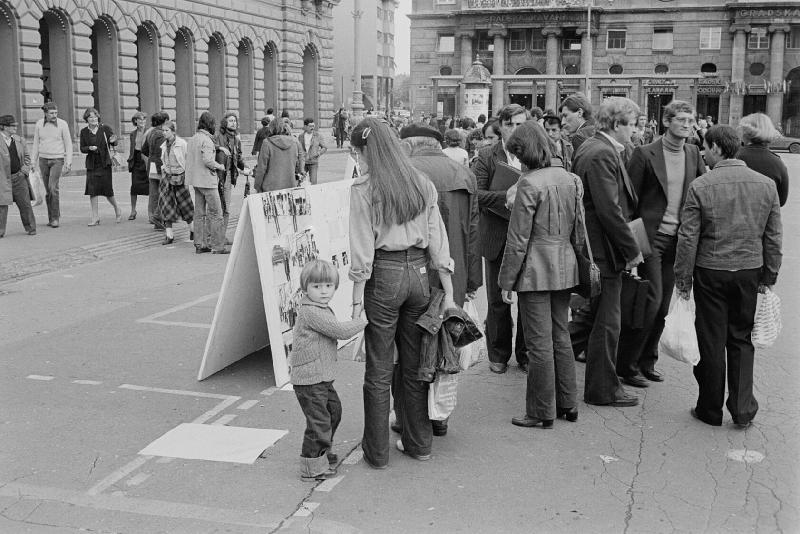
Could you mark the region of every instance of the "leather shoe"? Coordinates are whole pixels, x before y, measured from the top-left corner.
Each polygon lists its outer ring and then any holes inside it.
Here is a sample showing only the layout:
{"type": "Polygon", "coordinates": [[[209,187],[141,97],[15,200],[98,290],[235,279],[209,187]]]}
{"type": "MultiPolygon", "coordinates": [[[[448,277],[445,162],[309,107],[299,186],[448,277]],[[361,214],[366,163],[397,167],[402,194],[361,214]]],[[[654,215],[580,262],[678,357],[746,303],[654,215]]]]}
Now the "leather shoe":
{"type": "Polygon", "coordinates": [[[212,250],[211,253],[214,254],[230,254],[230,249],[224,248],[220,250],[212,250]]]}
{"type": "Polygon", "coordinates": [[[173,243],[174,239],[174,238],[165,237],[163,241],[162,240],[162,245],[169,245],[173,243]]]}
{"type": "Polygon", "coordinates": [[[448,430],[448,425],[447,421],[440,421],[431,421],[433,435],[438,437],[445,436],[448,430]]]}
{"type": "Polygon", "coordinates": [[[641,388],[645,388],[649,386],[649,382],[640,374],[634,375],[621,377],[622,382],[633,387],[641,388]]]}
{"type": "Polygon", "coordinates": [[[585,352],[580,352],[582,353],[575,354],[575,361],[581,363],[586,363],[586,356],[585,352]]]}
{"type": "Polygon", "coordinates": [[[629,395],[624,393],[615,398],[613,401],[606,403],[599,403],[587,402],[587,404],[592,404],[601,406],[622,407],[629,407],[638,405],[639,401],[638,397],[629,395]]]}
{"type": "Polygon", "coordinates": [[[327,457],[329,464],[337,464],[339,459],[337,454],[332,452],[327,452],[327,457]]]}
{"type": "Polygon", "coordinates": [[[719,423],[712,423],[703,419],[698,413],[697,414],[696,408],[691,408],[690,412],[691,416],[699,421],[700,421],[711,426],[721,426],[721,422],[719,423]]]}
{"type": "Polygon", "coordinates": [[[642,369],[641,374],[648,380],[654,382],[663,382],[664,378],[662,374],[654,369],[642,369]]]}
{"type": "Polygon", "coordinates": [[[529,366],[528,362],[520,362],[519,364],[519,368],[522,372],[527,374],[528,372],[528,366],[529,366]]]}
{"type": "Polygon", "coordinates": [[[196,247],[196,254],[199,254],[211,252],[211,248],[207,247],[196,247]]]}
{"type": "Polygon", "coordinates": [[[402,434],[403,429],[401,425],[399,423],[395,422],[390,425],[391,430],[396,433],[401,434],[402,434]]]}
{"type": "Polygon", "coordinates": [[[516,426],[525,427],[534,427],[540,425],[545,429],[549,429],[553,427],[553,419],[548,420],[531,417],[525,415],[520,417],[512,417],[512,424],[516,426]]]}
{"type": "Polygon", "coordinates": [[[507,368],[507,364],[503,363],[490,362],[489,368],[491,372],[499,374],[502,374],[506,372],[507,368]]]}
{"type": "Polygon", "coordinates": [[[561,418],[564,417],[567,421],[572,422],[576,422],[578,419],[578,411],[577,407],[574,407],[570,409],[557,408],[557,418],[561,418]]]}

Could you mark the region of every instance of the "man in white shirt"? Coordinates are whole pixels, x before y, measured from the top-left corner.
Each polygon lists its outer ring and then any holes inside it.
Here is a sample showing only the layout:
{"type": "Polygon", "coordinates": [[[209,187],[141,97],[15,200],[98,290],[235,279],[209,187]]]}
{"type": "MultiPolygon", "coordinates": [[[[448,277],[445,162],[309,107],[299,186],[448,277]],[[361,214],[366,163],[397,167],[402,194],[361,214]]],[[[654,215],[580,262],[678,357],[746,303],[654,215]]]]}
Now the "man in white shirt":
{"type": "Polygon", "coordinates": [[[47,191],[46,200],[49,221],[47,225],[54,228],[59,227],[60,212],[59,195],[59,183],[61,175],[70,171],[73,157],[73,148],[71,136],[66,121],[59,118],[57,105],[53,102],[48,102],[43,106],[44,118],[37,121],[34,128],[34,137],[31,158],[32,164],[38,164],[43,182],[47,191]]]}

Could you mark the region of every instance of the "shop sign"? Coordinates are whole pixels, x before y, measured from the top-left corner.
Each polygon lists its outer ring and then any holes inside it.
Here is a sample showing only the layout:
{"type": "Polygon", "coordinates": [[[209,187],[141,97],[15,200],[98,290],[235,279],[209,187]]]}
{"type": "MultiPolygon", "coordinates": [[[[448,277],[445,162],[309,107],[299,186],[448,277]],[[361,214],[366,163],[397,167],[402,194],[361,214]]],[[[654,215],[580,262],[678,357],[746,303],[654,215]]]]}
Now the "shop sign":
{"type": "Polygon", "coordinates": [[[647,93],[654,94],[672,94],[678,86],[670,79],[649,79],[644,85],[647,93]]]}
{"type": "Polygon", "coordinates": [[[726,85],[720,78],[702,78],[697,80],[696,91],[698,95],[720,95],[725,91],[726,85]]]}
{"type": "Polygon", "coordinates": [[[492,0],[466,0],[466,9],[504,9],[527,8],[554,8],[577,7],[586,7],[586,0],[492,0]]]}
{"type": "Polygon", "coordinates": [[[800,8],[775,8],[771,9],[741,9],[737,11],[736,18],[766,18],[770,19],[800,17],[800,8]]]}

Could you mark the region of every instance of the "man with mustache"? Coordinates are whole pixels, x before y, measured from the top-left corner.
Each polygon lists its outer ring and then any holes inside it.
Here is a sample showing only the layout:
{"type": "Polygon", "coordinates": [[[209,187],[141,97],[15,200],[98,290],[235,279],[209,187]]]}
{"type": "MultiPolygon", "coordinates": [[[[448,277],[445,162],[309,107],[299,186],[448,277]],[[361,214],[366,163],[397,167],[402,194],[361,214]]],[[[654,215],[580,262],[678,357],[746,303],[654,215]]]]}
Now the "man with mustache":
{"type": "Polygon", "coordinates": [[[58,117],[58,106],[53,102],[48,102],[43,106],[44,118],[36,122],[34,129],[34,137],[31,158],[32,163],[37,163],[47,192],[46,201],[49,221],[47,225],[53,228],[59,227],[60,212],[59,195],[59,183],[62,173],[68,173],[71,169],[73,154],[73,147],[69,128],[66,122],[58,117]]]}

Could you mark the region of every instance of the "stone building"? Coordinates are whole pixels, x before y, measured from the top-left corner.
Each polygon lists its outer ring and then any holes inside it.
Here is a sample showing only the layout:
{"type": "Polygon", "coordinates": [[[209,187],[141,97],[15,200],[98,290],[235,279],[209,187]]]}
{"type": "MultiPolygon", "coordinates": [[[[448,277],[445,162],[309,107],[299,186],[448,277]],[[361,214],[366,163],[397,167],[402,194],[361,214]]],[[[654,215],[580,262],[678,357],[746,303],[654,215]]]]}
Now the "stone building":
{"type": "Polygon", "coordinates": [[[162,109],[175,118],[181,135],[191,135],[201,111],[209,110],[219,118],[228,109],[239,113],[242,133],[252,133],[266,109],[287,110],[295,122],[308,115],[328,124],[332,115],[332,9],[340,0],[219,0],[213,3],[187,0],[155,1],[135,0],[0,0],[0,113],[12,113],[21,119],[21,133],[31,137],[33,123],[42,116],[41,105],[50,99],[58,104],[60,114],[75,133],[82,125],[83,109],[94,105],[101,112],[102,120],[118,132],[129,131],[131,116],[139,109],[149,114],[162,109]]]}
{"type": "Polygon", "coordinates": [[[417,111],[458,116],[473,100],[464,76],[477,59],[491,74],[488,108],[495,110],[509,102],[555,110],[562,99],[575,91],[587,92],[595,104],[608,96],[625,96],[635,100],[649,117],[659,120],[662,107],[674,98],[695,103],[700,114],[712,116],[717,121],[735,124],[744,115],[758,111],[765,112],[789,134],[800,135],[800,3],[796,0],[755,1],[749,0],[414,0],[411,18],[411,102],[417,111]]]}
{"type": "Polygon", "coordinates": [[[333,99],[336,107],[351,108],[353,104],[354,78],[356,72],[354,60],[359,59],[359,70],[363,105],[366,110],[373,108],[377,111],[384,111],[392,108],[392,93],[395,70],[395,13],[399,0],[343,0],[333,11],[333,39],[334,43],[333,62],[333,99]]]}

